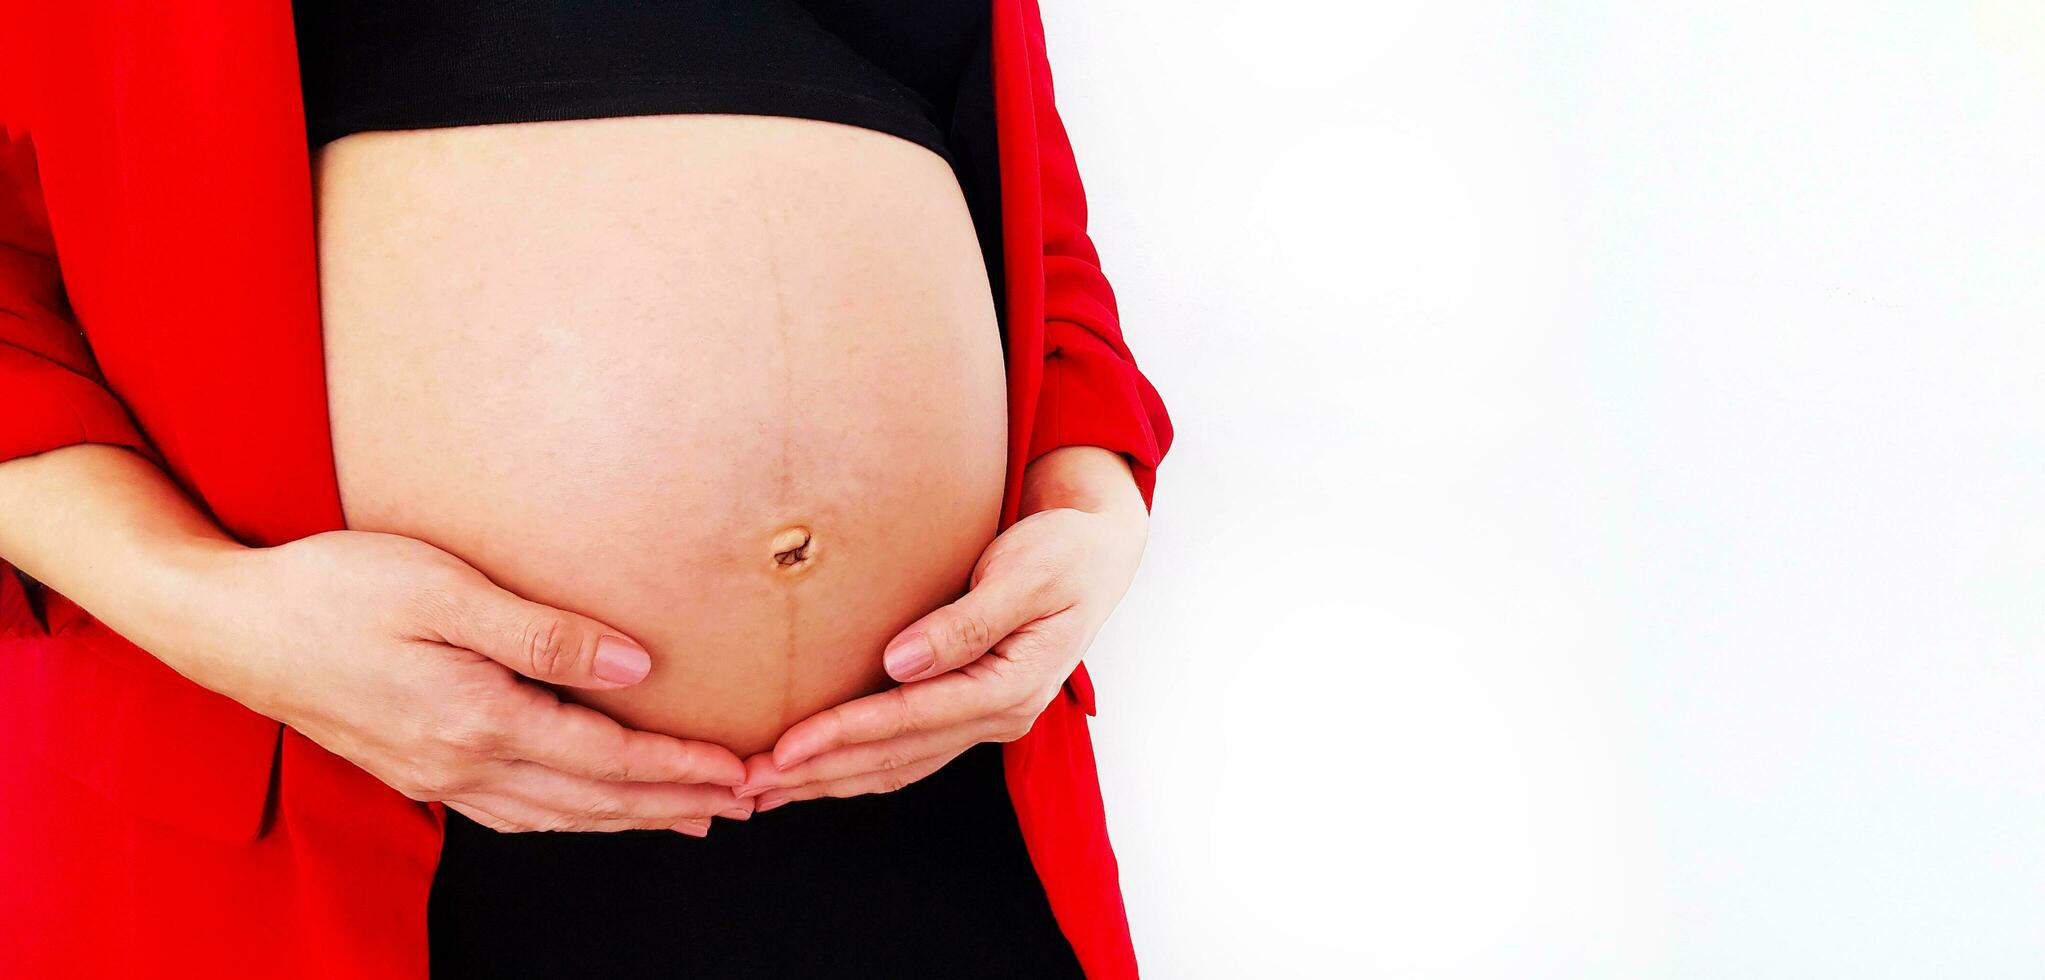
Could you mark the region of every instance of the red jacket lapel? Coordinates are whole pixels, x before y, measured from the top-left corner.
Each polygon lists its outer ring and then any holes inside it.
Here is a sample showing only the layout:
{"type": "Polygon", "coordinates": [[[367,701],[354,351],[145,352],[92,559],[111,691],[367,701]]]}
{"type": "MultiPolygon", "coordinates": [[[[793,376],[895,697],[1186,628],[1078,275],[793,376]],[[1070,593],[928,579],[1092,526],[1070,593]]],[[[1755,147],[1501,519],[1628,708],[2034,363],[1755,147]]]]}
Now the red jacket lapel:
{"type": "MultiPolygon", "coordinates": [[[[45,43],[35,72],[9,73],[0,122],[35,133],[43,195],[53,216],[67,292],[107,381],[145,427],[169,468],[234,533],[253,544],[275,543],[341,526],[325,412],[310,185],[289,3],[280,0],[224,0],[203,4],[8,4],[8,19],[45,43]]],[[[1048,415],[1044,404],[1047,222],[1084,241],[1084,211],[1061,127],[1042,141],[1050,91],[1035,0],[994,0],[993,60],[1001,181],[1011,443],[1003,526],[1015,520],[1023,464],[1049,446],[1082,438],[1129,452],[1145,485],[1166,440],[1161,407],[1146,421],[1143,383],[1121,347],[1105,282],[1085,256],[1058,255],[1062,387],[1127,403],[1069,400],[1048,415]]],[[[58,726],[105,708],[109,697],[128,705],[127,728],[53,732],[51,752],[61,765],[104,773],[96,786],[119,803],[147,806],[158,819],[232,840],[256,832],[279,726],[192,685],[82,616],[106,667],[105,684],[82,684],[82,638],[38,661],[56,673],[22,689],[20,708],[58,726]]],[[[1008,780],[1024,836],[1054,911],[1091,977],[1135,975],[1086,729],[1092,691],[1082,672],[1027,737],[1005,747],[1008,780]]],[[[306,906],[308,916],[356,902],[390,902],[392,895],[332,895],[306,906]]],[[[305,774],[286,771],[275,790],[286,795],[305,774]]],[[[391,826],[390,840],[416,840],[416,826],[391,826]]],[[[305,743],[307,766],[324,753],[305,743]]],[[[308,936],[341,929],[308,924],[308,936]]]]}

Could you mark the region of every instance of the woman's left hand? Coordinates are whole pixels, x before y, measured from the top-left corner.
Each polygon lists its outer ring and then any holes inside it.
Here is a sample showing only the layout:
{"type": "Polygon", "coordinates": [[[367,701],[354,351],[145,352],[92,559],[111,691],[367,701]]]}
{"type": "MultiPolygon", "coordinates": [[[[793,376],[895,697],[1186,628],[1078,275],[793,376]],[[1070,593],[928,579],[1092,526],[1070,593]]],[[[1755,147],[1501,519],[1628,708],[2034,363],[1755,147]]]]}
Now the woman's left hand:
{"type": "Polygon", "coordinates": [[[1103,467],[1097,458],[1082,458],[1048,485],[1083,491],[1070,498],[1092,506],[1106,498],[1112,505],[1095,507],[1052,506],[1029,514],[998,536],[978,559],[965,596],[915,621],[885,645],[884,667],[900,686],[822,711],[787,729],[771,751],[747,759],[747,778],[738,796],[757,796],[756,809],[763,812],[790,801],[895,791],[925,777],[982,741],[1011,741],[1024,735],[1062,687],[1134,577],[1147,535],[1148,513],[1135,493],[1101,493],[1078,480],[1128,480],[1128,467],[1117,458],[1103,467]]]}

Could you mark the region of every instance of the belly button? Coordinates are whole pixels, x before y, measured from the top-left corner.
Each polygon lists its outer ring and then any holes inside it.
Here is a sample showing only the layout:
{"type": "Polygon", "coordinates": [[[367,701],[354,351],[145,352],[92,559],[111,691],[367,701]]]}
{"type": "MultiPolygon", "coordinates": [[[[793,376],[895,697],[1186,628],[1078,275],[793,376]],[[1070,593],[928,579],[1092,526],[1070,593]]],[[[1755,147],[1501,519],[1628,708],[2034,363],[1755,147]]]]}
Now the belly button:
{"type": "Polygon", "coordinates": [[[812,534],[808,528],[798,526],[782,530],[774,538],[770,546],[776,568],[789,572],[798,572],[811,566],[816,553],[816,545],[812,534]]]}

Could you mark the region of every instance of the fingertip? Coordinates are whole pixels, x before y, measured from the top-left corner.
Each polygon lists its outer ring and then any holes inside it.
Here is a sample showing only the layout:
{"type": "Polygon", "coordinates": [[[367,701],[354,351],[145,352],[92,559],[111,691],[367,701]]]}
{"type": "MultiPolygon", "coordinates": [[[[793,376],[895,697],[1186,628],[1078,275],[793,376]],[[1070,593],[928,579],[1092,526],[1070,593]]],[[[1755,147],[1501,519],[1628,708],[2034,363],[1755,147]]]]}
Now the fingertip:
{"type": "Polygon", "coordinates": [[[812,753],[806,750],[797,748],[784,748],[777,745],[773,757],[773,764],[778,773],[784,773],[805,761],[812,753]]]}
{"type": "Polygon", "coordinates": [[[731,788],[735,788],[744,784],[747,779],[747,769],[743,763],[733,763],[729,765],[719,764],[717,773],[705,781],[711,784],[731,788]]]}
{"type": "Polygon", "coordinates": [[[620,635],[607,633],[598,639],[593,671],[600,680],[623,687],[637,684],[650,674],[652,664],[650,654],[635,642],[620,635]]]}
{"type": "Polygon", "coordinates": [[[713,743],[690,740],[681,740],[680,770],[687,774],[683,781],[728,787],[736,787],[744,782],[747,770],[745,762],[723,746],[713,743]]]}
{"type": "Polygon", "coordinates": [[[918,632],[908,636],[884,652],[884,663],[887,673],[896,680],[906,682],[927,670],[935,663],[935,649],[925,633],[918,632]]]}
{"type": "Polygon", "coordinates": [[[735,790],[735,794],[740,800],[748,799],[772,787],[779,772],[770,755],[763,753],[746,759],[746,778],[735,790]]]}

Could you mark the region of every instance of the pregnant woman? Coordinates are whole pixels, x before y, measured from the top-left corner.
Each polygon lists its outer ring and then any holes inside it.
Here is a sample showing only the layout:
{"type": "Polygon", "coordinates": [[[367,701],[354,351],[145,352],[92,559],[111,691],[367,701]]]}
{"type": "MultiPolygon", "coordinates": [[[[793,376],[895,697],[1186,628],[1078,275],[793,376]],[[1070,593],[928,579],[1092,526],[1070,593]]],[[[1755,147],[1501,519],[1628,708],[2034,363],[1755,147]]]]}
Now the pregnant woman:
{"type": "Polygon", "coordinates": [[[23,976],[1134,976],[1086,726],[1093,692],[1079,659],[1135,573],[1170,419],[1123,342],[1053,92],[1034,0],[245,3],[0,6],[0,527],[0,711],[0,965],[23,976]]]}

